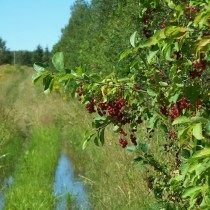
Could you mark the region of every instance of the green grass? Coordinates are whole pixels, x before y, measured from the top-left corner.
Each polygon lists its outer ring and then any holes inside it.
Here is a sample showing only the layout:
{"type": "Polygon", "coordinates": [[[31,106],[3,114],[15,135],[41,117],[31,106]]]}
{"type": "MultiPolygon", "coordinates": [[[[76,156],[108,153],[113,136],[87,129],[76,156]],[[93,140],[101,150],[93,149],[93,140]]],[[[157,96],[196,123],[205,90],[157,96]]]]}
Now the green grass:
{"type": "Polygon", "coordinates": [[[41,209],[45,210],[48,209],[53,209],[55,200],[53,193],[54,173],[56,166],[60,149],[60,142],[59,131],[54,128],[42,128],[38,127],[33,129],[31,139],[29,139],[28,147],[25,152],[23,156],[21,157],[14,175],[14,183],[11,187],[6,194],[6,209],[32,209],[36,210],[41,209]]]}

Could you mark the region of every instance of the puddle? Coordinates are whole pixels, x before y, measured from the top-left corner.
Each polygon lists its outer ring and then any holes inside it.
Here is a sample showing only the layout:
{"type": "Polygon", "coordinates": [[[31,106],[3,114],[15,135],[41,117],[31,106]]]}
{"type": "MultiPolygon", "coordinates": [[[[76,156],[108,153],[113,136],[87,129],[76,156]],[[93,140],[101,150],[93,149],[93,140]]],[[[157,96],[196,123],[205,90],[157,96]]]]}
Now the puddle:
{"type": "Polygon", "coordinates": [[[3,188],[0,193],[0,210],[3,210],[5,205],[5,200],[4,193],[7,188],[11,186],[14,180],[12,176],[9,176],[9,177],[5,179],[3,184],[3,188]]]}
{"type": "Polygon", "coordinates": [[[68,209],[68,197],[70,194],[73,198],[75,202],[76,209],[81,210],[91,210],[90,205],[87,194],[84,184],[75,177],[74,174],[73,168],[70,160],[68,156],[63,153],[62,153],[60,158],[58,162],[58,164],[55,175],[54,191],[57,199],[56,210],[64,210],[68,209]]]}

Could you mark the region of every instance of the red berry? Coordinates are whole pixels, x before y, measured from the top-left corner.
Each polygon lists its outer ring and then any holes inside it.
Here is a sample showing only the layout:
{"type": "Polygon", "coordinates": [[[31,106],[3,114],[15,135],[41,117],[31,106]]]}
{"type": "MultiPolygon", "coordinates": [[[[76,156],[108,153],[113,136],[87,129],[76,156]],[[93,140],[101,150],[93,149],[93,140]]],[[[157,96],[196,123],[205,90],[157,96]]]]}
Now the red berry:
{"type": "Polygon", "coordinates": [[[169,117],[170,115],[171,119],[175,120],[174,119],[180,116],[180,111],[177,105],[178,104],[174,104],[170,109],[169,112],[169,117]]]}
{"type": "Polygon", "coordinates": [[[177,105],[180,110],[182,111],[182,110],[187,108],[190,107],[190,103],[188,99],[186,97],[182,97],[178,102],[177,100],[177,105]]]}
{"type": "Polygon", "coordinates": [[[206,69],[206,61],[204,60],[198,60],[193,62],[193,67],[197,70],[202,71],[206,69]]]}
{"type": "Polygon", "coordinates": [[[102,110],[107,110],[107,106],[108,107],[106,102],[100,102],[98,105],[98,107],[102,110]]]}
{"type": "Polygon", "coordinates": [[[197,77],[201,77],[202,73],[202,71],[193,70],[192,69],[189,73],[191,79],[195,79],[197,77]]]}
{"type": "Polygon", "coordinates": [[[93,100],[89,102],[86,106],[87,111],[90,113],[96,112],[95,111],[95,105],[94,100],[93,100]]]}
{"type": "Polygon", "coordinates": [[[126,140],[122,138],[120,138],[119,142],[122,148],[125,148],[128,144],[127,140],[126,140]]]}

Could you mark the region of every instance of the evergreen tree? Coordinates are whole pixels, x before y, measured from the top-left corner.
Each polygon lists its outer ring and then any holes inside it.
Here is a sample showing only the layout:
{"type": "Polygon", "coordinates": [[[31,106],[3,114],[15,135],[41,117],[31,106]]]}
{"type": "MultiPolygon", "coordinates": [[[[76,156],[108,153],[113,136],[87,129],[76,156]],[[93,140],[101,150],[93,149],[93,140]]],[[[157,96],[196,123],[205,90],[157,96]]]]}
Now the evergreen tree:
{"type": "Polygon", "coordinates": [[[23,65],[32,66],[32,60],[33,52],[27,51],[17,51],[15,52],[16,56],[16,64],[23,65]]]}
{"type": "Polygon", "coordinates": [[[32,63],[38,62],[42,63],[43,62],[44,50],[43,49],[39,44],[36,49],[33,53],[32,63]]]}
{"type": "Polygon", "coordinates": [[[42,57],[44,64],[49,65],[49,61],[50,61],[51,54],[47,46],[44,51],[43,58],[42,57]]]}
{"type": "Polygon", "coordinates": [[[10,64],[12,61],[12,56],[11,52],[7,49],[6,44],[6,43],[1,37],[0,40],[0,65],[5,64],[10,64]]]}

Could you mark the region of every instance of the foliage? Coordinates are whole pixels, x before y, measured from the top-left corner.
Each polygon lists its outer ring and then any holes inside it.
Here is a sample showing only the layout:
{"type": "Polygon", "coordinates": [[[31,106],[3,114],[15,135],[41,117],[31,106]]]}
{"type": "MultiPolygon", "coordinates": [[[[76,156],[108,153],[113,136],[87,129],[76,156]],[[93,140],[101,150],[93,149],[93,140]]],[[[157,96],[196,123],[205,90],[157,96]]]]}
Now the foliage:
{"type": "Polygon", "coordinates": [[[49,69],[35,64],[36,75],[32,78],[35,82],[39,79],[43,80],[45,93],[50,93],[57,85],[59,90],[72,95],[76,95],[81,102],[85,104],[88,113],[96,113],[93,124],[96,131],[88,136],[83,145],[84,149],[91,139],[98,145],[105,143],[104,135],[106,127],[110,124],[114,125],[114,132],[119,133],[119,144],[136,155],[135,161],[150,165],[155,171],[147,180],[149,188],[153,191],[157,199],[165,203],[166,209],[209,209],[210,205],[209,194],[209,183],[210,178],[209,167],[210,152],[209,135],[209,95],[209,62],[210,40],[209,35],[210,3],[206,1],[192,0],[189,4],[185,1],[173,1],[169,0],[161,1],[141,1],[139,12],[143,26],[140,31],[133,34],[130,39],[132,47],[123,52],[120,57],[121,61],[128,57],[131,74],[123,78],[119,78],[114,72],[103,77],[95,72],[87,74],[82,67],[77,67],[73,70],[64,67],[64,57],[62,53],[56,53],[53,58],[54,69],[49,69]],[[173,159],[171,164],[157,161],[149,145],[141,142],[142,136],[137,137],[136,132],[142,125],[146,126],[145,137],[148,132],[151,136],[157,128],[161,128],[167,137],[168,143],[163,146],[163,155],[170,153],[173,159]]]}
{"type": "Polygon", "coordinates": [[[6,42],[2,39],[0,37],[0,65],[7,64],[15,64],[29,66],[33,66],[31,65],[35,62],[40,62],[46,64],[44,65],[49,65],[50,57],[51,57],[51,53],[47,47],[44,50],[39,44],[37,47],[34,51],[21,50],[13,51],[9,50],[6,46],[6,42]]]}
{"type": "Polygon", "coordinates": [[[1,37],[0,39],[0,65],[8,63],[10,63],[12,59],[12,56],[8,49],[6,47],[6,43],[1,37]]]}

